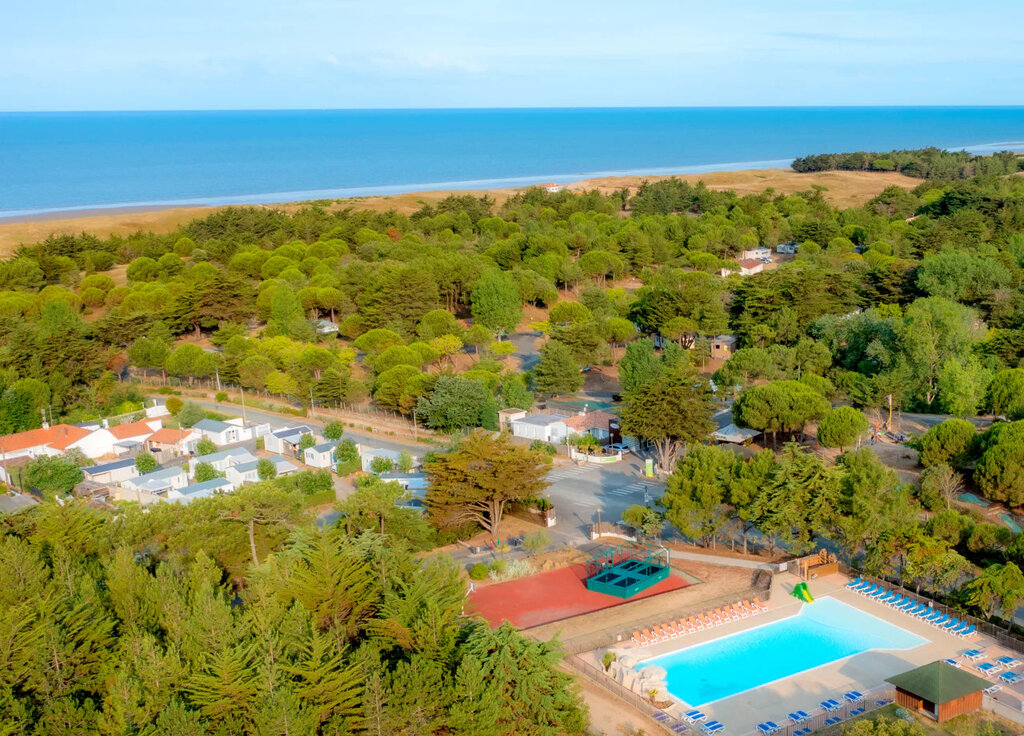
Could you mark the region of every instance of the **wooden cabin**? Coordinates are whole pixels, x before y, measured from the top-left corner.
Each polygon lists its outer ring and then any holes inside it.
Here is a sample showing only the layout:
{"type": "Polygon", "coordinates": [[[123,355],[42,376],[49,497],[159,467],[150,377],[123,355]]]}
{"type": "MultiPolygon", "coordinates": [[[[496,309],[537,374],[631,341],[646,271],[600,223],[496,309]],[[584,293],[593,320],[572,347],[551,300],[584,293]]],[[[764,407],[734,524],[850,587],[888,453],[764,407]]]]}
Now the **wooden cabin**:
{"type": "Polygon", "coordinates": [[[885,680],[896,687],[896,703],[904,708],[927,715],[941,723],[960,715],[972,712],[982,707],[983,692],[991,683],[984,679],[940,661],[936,661],[885,680]]]}

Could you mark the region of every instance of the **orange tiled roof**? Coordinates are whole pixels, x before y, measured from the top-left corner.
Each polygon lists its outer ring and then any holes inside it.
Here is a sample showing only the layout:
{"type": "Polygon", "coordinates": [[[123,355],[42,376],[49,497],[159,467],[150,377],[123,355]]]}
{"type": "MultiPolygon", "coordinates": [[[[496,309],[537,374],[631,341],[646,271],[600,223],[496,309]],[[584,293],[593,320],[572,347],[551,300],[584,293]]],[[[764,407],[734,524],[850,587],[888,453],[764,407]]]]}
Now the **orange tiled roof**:
{"type": "Polygon", "coordinates": [[[608,429],[609,423],[617,418],[615,415],[606,412],[598,411],[593,411],[586,414],[569,417],[563,420],[565,425],[578,431],[584,431],[597,428],[608,429]]]}
{"type": "Polygon", "coordinates": [[[60,424],[49,428],[42,428],[0,437],[0,452],[13,452],[36,447],[49,446],[59,450],[63,450],[73,443],[90,434],[90,430],[65,424],[60,424]]]}
{"type": "Polygon", "coordinates": [[[194,430],[188,429],[161,428],[147,438],[149,442],[165,444],[172,444],[177,443],[195,434],[194,430]]]}
{"type": "Polygon", "coordinates": [[[151,435],[154,431],[146,421],[138,421],[113,427],[109,427],[109,431],[113,434],[116,439],[121,440],[147,435],[151,435]]]}
{"type": "Polygon", "coordinates": [[[752,268],[765,265],[761,261],[753,259],[744,259],[739,262],[742,268],[752,268]]]}

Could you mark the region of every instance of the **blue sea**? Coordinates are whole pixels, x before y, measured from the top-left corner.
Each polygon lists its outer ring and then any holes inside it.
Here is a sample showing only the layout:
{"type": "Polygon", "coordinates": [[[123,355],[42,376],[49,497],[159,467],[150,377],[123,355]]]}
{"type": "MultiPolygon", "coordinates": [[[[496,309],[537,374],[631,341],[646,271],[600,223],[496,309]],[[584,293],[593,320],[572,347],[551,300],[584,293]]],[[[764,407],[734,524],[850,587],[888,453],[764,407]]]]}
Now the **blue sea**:
{"type": "Polygon", "coordinates": [[[564,183],[596,175],[686,173],[723,169],[785,167],[796,156],[830,151],[881,150],[935,146],[983,152],[1024,148],[1024,107],[847,107],[839,108],[667,108],[121,112],[95,113],[0,113],[0,218],[60,211],[135,206],[259,203],[386,194],[429,189],[469,189],[511,187],[550,181],[564,183]]]}

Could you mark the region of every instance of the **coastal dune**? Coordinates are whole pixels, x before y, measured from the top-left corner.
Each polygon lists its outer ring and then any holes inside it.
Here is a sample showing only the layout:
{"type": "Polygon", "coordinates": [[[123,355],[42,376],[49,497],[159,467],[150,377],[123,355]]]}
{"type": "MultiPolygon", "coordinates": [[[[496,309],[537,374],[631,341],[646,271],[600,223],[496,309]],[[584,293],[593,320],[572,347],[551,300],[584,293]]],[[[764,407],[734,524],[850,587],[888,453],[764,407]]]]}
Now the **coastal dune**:
{"type": "MultiPolygon", "coordinates": [[[[205,216],[224,207],[184,207],[140,208],[127,207],[109,210],[101,209],[23,217],[0,220],[0,255],[9,255],[20,245],[35,243],[53,234],[77,234],[85,232],[101,237],[116,235],[126,236],[139,231],[159,233],[169,232],[192,220],[205,216]]],[[[701,180],[711,189],[736,191],[740,194],[759,193],[771,187],[777,193],[788,194],[818,186],[825,187],[825,196],[834,205],[844,207],[861,205],[891,185],[910,189],[920,184],[921,180],[889,172],[831,171],[804,174],[788,169],[752,169],[679,175],[675,177],[694,184],[701,180]]],[[[334,200],[330,207],[340,209],[348,207],[378,211],[395,210],[403,214],[411,214],[423,205],[437,202],[451,194],[489,195],[500,204],[521,189],[429,191],[334,200]]],[[[672,177],[666,176],[621,176],[586,179],[567,185],[570,190],[596,190],[607,194],[625,187],[635,190],[644,181],[652,182],[672,177]]],[[[300,201],[265,206],[289,211],[304,206],[300,201]]]]}

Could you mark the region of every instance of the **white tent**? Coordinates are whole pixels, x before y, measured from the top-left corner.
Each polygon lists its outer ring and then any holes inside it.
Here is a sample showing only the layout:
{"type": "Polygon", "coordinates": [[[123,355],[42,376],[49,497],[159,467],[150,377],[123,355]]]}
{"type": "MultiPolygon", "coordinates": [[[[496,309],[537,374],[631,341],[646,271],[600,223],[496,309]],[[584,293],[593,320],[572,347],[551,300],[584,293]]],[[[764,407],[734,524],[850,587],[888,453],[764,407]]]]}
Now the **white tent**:
{"type": "Polygon", "coordinates": [[[757,436],[760,432],[747,428],[741,428],[734,424],[730,424],[712,433],[712,437],[716,440],[721,442],[737,444],[741,444],[750,440],[757,436]]]}

